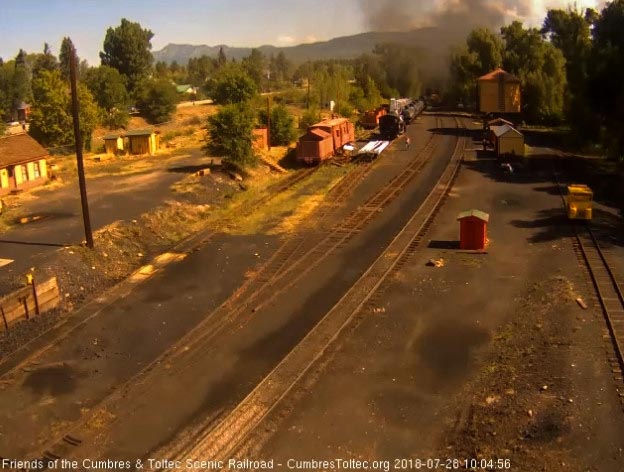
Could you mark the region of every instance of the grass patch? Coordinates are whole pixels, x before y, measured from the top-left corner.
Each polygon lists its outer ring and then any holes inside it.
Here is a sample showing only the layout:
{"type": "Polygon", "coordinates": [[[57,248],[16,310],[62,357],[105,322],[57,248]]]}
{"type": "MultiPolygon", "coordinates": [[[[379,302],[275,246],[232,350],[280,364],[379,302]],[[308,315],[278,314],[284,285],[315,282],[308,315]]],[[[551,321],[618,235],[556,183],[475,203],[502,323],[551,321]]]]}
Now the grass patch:
{"type": "Polygon", "coordinates": [[[244,192],[233,197],[231,203],[216,213],[222,219],[233,222],[228,229],[232,234],[252,234],[265,231],[271,234],[291,233],[303,224],[311,224],[308,217],[322,203],[327,193],[344,175],[346,169],[332,166],[327,166],[321,168],[309,178],[290,189],[272,198],[270,204],[251,209],[250,205],[267,194],[267,186],[259,187],[253,187],[244,192]],[[239,215],[250,215],[243,218],[239,215]]]}

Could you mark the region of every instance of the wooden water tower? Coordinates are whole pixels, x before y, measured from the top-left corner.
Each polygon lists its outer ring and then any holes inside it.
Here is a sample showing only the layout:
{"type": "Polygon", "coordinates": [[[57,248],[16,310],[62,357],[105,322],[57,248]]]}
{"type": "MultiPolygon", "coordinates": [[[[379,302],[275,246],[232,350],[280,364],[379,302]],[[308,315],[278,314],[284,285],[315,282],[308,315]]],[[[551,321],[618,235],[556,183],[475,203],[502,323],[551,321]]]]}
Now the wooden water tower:
{"type": "Polygon", "coordinates": [[[482,113],[494,113],[499,114],[520,113],[521,109],[521,82],[519,78],[499,68],[477,79],[478,83],[479,109],[482,113]]]}

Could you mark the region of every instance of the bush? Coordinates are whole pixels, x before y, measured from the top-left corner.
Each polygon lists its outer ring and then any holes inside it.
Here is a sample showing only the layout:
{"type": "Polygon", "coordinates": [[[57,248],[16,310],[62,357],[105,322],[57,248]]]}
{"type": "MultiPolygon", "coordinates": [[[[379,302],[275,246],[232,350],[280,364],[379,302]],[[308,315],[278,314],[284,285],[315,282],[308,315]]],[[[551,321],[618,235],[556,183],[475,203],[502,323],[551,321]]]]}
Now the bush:
{"type": "MultiPolygon", "coordinates": [[[[270,142],[271,146],[284,146],[289,144],[295,139],[296,135],[294,124],[294,119],[290,114],[284,105],[276,105],[271,110],[270,137],[270,142]]],[[[263,108],[259,113],[259,122],[265,126],[267,125],[267,112],[263,108]]]]}
{"type": "Polygon", "coordinates": [[[252,151],[253,135],[256,120],[253,110],[245,103],[225,105],[217,114],[209,117],[207,123],[207,142],[203,149],[210,155],[221,156],[236,165],[243,167],[256,164],[257,160],[252,151]]]}
{"type": "Polygon", "coordinates": [[[319,110],[315,108],[310,108],[303,113],[300,119],[299,124],[299,129],[306,129],[310,126],[320,121],[321,117],[319,110]]]}
{"type": "Polygon", "coordinates": [[[137,102],[138,108],[149,123],[162,123],[170,120],[171,116],[175,110],[178,96],[175,86],[166,79],[159,79],[154,81],[150,81],[144,84],[141,88],[137,102]]]}
{"type": "Polygon", "coordinates": [[[240,103],[248,101],[257,94],[257,88],[255,83],[252,79],[241,67],[236,64],[229,64],[220,70],[214,80],[212,94],[214,99],[217,103],[224,104],[240,103]]]}

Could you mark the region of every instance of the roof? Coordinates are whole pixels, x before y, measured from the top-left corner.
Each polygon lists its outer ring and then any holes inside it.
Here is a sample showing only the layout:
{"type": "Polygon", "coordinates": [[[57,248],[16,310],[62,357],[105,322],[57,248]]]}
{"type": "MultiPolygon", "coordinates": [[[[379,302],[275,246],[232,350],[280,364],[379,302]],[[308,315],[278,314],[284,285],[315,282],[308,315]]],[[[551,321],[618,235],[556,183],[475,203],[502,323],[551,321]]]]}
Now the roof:
{"type": "Polygon", "coordinates": [[[572,184],[568,186],[568,193],[580,194],[593,195],[593,193],[591,189],[586,185],[582,184],[572,184]]]}
{"type": "Polygon", "coordinates": [[[479,210],[473,209],[472,209],[460,213],[457,218],[457,220],[459,220],[470,217],[474,217],[479,219],[485,222],[489,222],[489,214],[479,210]]]}
{"type": "Polygon", "coordinates": [[[496,136],[496,137],[500,137],[505,135],[509,133],[511,133],[521,137],[523,136],[522,133],[517,130],[511,126],[506,124],[507,125],[497,126],[491,126],[490,129],[496,136]]]}
{"type": "Polygon", "coordinates": [[[502,125],[507,124],[511,126],[513,126],[513,123],[509,121],[502,118],[496,118],[494,119],[489,121],[488,124],[491,126],[496,126],[496,123],[500,123],[502,125]]]}
{"type": "Polygon", "coordinates": [[[336,118],[332,119],[328,119],[312,125],[311,127],[330,126],[334,126],[342,124],[348,121],[348,119],[346,118],[336,118]]]}
{"type": "Polygon", "coordinates": [[[500,68],[495,70],[478,78],[477,81],[499,81],[501,80],[505,82],[516,82],[520,83],[521,82],[519,78],[507,72],[500,68]]]}
{"type": "Polygon", "coordinates": [[[313,129],[309,129],[307,133],[304,137],[309,137],[321,140],[331,137],[331,134],[319,128],[311,128],[313,129]]]}
{"type": "Polygon", "coordinates": [[[32,107],[31,106],[31,105],[22,101],[16,106],[16,110],[24,110],[32,107]]]}
{"type": "Polygon", "coordinates": [[[159,133],[159,131],[151,130],[132,130],[126,132],[126,136],[130,137],[133,136],[148,136],[154,133],[159,133]]]}
{"type": "Polygon", "coordinates": [[[189,89],[193,89],[194,92],[194,88],[192,85],[188,84],[184,84],[182,85],[178,85],[177,84],[176,89],[178,93],[183,93],[189,91],[189,89]]]}
{"type": "Polygon", "coordinates": [[[0,138],[0,166],[3,167],[28,162],[47,157],[48,153],[36,140],[26,133],[20,133],[0,138]]]}

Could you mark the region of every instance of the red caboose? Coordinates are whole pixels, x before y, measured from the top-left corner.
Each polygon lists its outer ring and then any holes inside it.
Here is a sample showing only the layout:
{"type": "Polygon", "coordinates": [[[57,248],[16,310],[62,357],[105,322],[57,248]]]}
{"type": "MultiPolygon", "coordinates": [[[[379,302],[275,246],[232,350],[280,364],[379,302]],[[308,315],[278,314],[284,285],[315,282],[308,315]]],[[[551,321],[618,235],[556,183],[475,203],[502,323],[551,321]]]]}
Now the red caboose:
{"type": "Polygon", "coordinates": [[[336,119],[325,120],[309,127],[306,134],[299,139],[297,147],[297,159],[308,164],[318,163],[335,155],[341,151],[343,146],[354,141],[355,137],[353,124],[347,118],[334,118],[336,119]]]}

